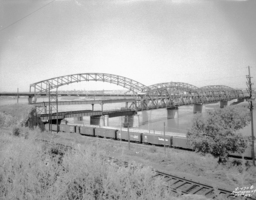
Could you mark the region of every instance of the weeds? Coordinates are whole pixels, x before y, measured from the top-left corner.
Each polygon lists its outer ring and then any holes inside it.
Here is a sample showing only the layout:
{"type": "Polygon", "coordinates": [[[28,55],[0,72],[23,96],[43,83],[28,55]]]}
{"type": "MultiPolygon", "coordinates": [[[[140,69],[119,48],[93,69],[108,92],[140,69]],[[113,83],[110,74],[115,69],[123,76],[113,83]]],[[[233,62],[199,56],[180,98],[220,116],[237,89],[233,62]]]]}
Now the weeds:
{"type": "Polygon", "coordinates": [[[0,199],[27,199],[40,200],[53,199],[57,200],[90,199],[150,199],[176,199],[171,191],[167,189],[166,183],[160,179],[153,179],[154,171],[149,167],[143,167],[134,163],[128,166],[127,168],[118,166],[115,163],[104,160],[103,157],[107,156],[98,143],[85,146],[79,145],[75,145],[71,148],[66,148],[62,145],[58,145],[53,142],[48,144],[37,143],[31,136],[26,140],[22,137],[16,137],[12,136],[11,142],[2,149],[0,153],[1,158],[0,163],[0,199]]]}

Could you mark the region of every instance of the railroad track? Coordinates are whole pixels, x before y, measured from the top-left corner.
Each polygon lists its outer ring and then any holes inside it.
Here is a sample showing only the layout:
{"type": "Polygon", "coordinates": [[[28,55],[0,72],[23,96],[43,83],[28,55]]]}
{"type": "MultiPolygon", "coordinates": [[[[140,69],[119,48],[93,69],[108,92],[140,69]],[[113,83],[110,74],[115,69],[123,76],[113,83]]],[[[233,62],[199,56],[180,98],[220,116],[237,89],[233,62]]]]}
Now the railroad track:
{"type": "MultiPolygon", "coordinates": [[[[174,192],[183,195],[183,194],[202,195],[210,199],[219,199],[219,197],[224,200],[239,200],[242,198],[240,197],[235,197],[232,193],[232,191],[220,188],[214,188],[213,186],[201,183],[191,180],[186,179],[182,177],[181,177],[157,170],[156,171],[155,170],[156,174],[154,177],[161,177],[168,183],[168,187],[174,192]]],[[[110,157],[109,156],[108,161],[111,161],[120,166],[128,167],[129,163],[127,161],[123,161],[110,157]]],[[[256,200],[255,198],[249,197],[244,198],[244,200],[256,200]]]]}
{"type": "MultiPolygon", "coordinates": [[[[230,190],[219,188],[214,188],[213,186],[198,182],[195,180],[190,180],[183,177],[181,177],[165,172],[159,170],[155,170],[156,174],[154,177],[161,177],[168,183],[168,187],[174,192],[178,193],[179,194],[192,194],[201,195],[205,196],[210,199],[219,199],[220,195],[222,198],[220,199],[233,200],[239,200],[242,198],[240,197],[235,197],[230,190]]],[[[127,167],[132,164],[126,161],[123,161],[112,157],[108,157],[106,158],[102,158],[110,162],[112,162],[121,167],[127,167]]],[[[63,147],[72,148],[72,147],[68,145],[68,144],[51,141],[52,142],[63,147]]],[[[50,143],[50,141],[46,139],[36,139],[46,143],[50,143]]],[[[256,200],[256,198],[248,197],[242,199],[247,200],[256,200]]]]}

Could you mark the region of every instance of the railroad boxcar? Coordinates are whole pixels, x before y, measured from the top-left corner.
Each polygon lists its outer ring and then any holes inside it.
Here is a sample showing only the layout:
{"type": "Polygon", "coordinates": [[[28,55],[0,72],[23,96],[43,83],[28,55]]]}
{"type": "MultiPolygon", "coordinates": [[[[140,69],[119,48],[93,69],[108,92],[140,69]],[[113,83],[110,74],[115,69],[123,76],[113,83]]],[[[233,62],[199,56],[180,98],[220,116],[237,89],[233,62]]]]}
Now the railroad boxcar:
{"type": "MultiPolygon", "coordinates": [[[[56,132],[60,130],[56,130],[59,129],[57,125],[56,124],[52,124],[52,131],[56,132]]],[[[48,127],[49,127],[49,126],[48,125],[48,127]]]]}
{"type": "MultiPolygon", "coordinates": [[[[52,131],[57,132],[57,125],[55,124],[51,124],[51,127],[52,131]]],[[[45,130],[49,131],[49,124],[45,124],[45,130]]]]}
{"type": "Polygon", "coordinates": [[[192,148],[186,136],[182,137],[178,136],[173,136],[172,139],[172,147],[185,149],[192,150],[192,148]]]}
{"type": "MultiPolygon", "coordinates": [[[[129,130],[130,140],[132,142],[142,143],[142,133],[138,132],[139,131],[129,130]]],[[[120,139],[123,140],[128,141],[128,129],[124,128],[123,127],[122,131],[118,130],[117,133],[117,139],[120,140],[120,139]]]]}
{"type": "Polygon", "coordinates": [[[146,143],[156,145],[161,145],[161,146],[165,144],[167,146],[171,146],[172,136],[167,136],[166,134],[165,138],[163,135],[155,134],[153,134],[143,133],[142,138],[142,143],[146,143]]]}
{"type": "Polygon", "coordinates": [[[94,136],[95,136],[95,130],[98,126],[87,125],[85,126],[79,126],[79,132],[81,135],[94,136]]]}
{"type": "Polygon", "coordinates": [[[77,132],[76,131],[76,125],[69,125],[62,124],[58,125],[60,126],[60,132],[73,133],[77,132]]]}
{"type": "Polygon", "coordinates": [[[117,130],[116,128],[106,127],[96,127],[95,130],[95,136],[106,138],[116,139],[117,130]]]}

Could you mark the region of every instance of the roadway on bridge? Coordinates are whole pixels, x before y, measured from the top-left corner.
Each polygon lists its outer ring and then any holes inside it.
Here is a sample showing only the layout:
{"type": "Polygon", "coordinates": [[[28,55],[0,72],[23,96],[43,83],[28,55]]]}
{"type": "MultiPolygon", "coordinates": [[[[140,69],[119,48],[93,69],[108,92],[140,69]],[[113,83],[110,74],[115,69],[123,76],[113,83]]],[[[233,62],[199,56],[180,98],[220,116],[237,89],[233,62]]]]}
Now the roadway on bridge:
{"type": "MultiPolygon", "coordinates": [[[[58,101],[58,106],[59,105],[71,105],[88,104],[104,104],[115,103],[130,102],[134,102],[137,100],[132,98],[126,99],[128,98],[124,98],[122,99],[111,99],[95,100],[88,100],[82,101],[84,100],[72,101],[58,101]]],[[[37,103],[31,103],[31,105],[35,105],[37,107],[41,107],[50,105],[49,104],[49,102],[39,102],[37,103]]],[[[50,102],[51,106],[52,104],[56,105],[57,103],[56,101],[52,101],[50,102]]]]}

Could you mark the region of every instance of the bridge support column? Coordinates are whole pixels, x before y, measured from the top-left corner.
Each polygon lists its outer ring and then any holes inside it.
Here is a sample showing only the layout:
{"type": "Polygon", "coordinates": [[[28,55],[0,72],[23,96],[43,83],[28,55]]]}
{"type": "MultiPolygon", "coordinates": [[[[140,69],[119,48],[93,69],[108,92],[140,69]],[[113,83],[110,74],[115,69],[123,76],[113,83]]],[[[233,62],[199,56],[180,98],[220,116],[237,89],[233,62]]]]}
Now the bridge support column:
{"type": "Polygon", "coordinates": [[[194,115],[196,113],[202,113],[203,105],[202,103],[197,103],[199,104],[194,104],[193,111],[194,115]]]}
{"type": "Polygon", "coordinates": [[[94,104],[90,104],[92,105],[92,111],[94,111],[94,104]]]}
{"type": "Polygon", "coordinates": [[[128,128],[129,126],[129,128],[133,127],[134,119],[134,115],[128,115],[124,117],[123,127],[128,128]]]}
{"type": "Polygon", "coordinates": [[[31,104],[33,99],[33,97],[32,96],[28,96],[28,103],[31,104]]]}
{"type": "Polygon", "coordinates": [[[90,124],[93,125],[101,125],[101,118],[102,120],[101,116],[91,116],[90,119],[90,124]]]}
{"type": "Polygon", "coordinates": [[[83,117],[81,115],[80,117],[76,117],[76,120],[79,121],[83,121],[83,117]]]}
{"type": "Polygon", "coordinates": [[[103,113],[103,106],[104,104],[102,102],[101,106],[101,110],[103,113]]]}
{"type": "Polygon", "coordinates": [[[144,124],[148,123],[149,118],[148,115],[147,111],[141,111],[141,115],[142,113],[141,117],[142,116],[140,120],[141,125],[146,125],[144,124]]]}
{"type": "Polygon", "coordinates": [[[176,111],[178,111],[178,107],[173,107],[175,108],[167,108],[167,118],[170,119],[174,119],[178,112],[176,111]]]}
{"type": "Polygon", "coordinates": [[[102,116],[103,120],[103,126],[109,126],[109,115],[106,115],[102,116]]]}
{"type": "Polygon", "coordinates": [[[29,104],[34,103],[36,103],[37,99],[37,97],[36,96],[32,97],[34,96],[28,96],[28,102],[29,104]]]}
{"type": "Polygon", "coordinates": [[[228,102],[229,101],[223,100],[221,100],[220,103],[220,108],[223,108],[227,106],[228,102]]]}
{"type": "Polygon", "coordinates": [[[139,127],[141,124],[140,119],[141,121],[141,114],[138,113],[134,115],[133,126],[134,127],[139,127]]]}
{"type": "Polygon", "coordinates": [[[109,126],[109,116],[107,115],[103,116],[91,116],[90,119],[90,125],[106,126],[109,126]]]}
{"type": "Polygon", "coordinates": [[[125,108],[128,109],[128,102],[125,102],[125,108]]]}

